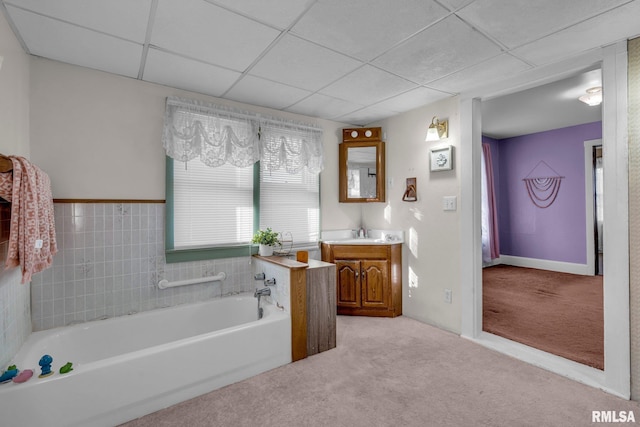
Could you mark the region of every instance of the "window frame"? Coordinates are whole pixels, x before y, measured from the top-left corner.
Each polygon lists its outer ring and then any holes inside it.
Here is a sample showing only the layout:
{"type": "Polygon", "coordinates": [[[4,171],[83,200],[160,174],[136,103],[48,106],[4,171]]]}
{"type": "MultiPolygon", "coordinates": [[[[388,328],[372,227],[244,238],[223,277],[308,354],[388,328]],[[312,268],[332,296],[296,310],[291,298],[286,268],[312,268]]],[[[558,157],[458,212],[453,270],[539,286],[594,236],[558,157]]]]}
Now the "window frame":
{"type": "MultiPolygon", "coordinates": [[[[173,180],[174,162],[179,161],[165,155],[165,228],[165,258],[167,263],[185,262],[227,258],[250,256],[258,253],[258,245],[250,243],[234,245],[210,247],[175,249],[174,240],[174,197],[173,180]]],[[[260,219],[260,162],[256,162],[253,166],[253,234],[259,229],[260,219]]],[[[321,216],[321,180],[319,176],[318,183],[318,201],[319,211],[318,232],[320,232],[321,216]]]]}
{"type": "MultiPolygon", "coordinates": [[[[251,243],[225,246],[207,247],[180,249],[175,249],[174,240],[174,206],[173,173],[175,160],[169,156],[165,156],[165,165],[166,169],[165,174],[166,197],[165,210],[165,257],[167,263],[185,262],[246,256],[258,253],[258,248],[251,243]]],[[[259,161],[253,165],[253,228],[254,232],[258,229],[260,208],[259,205],[260,188],[259,175],[259,161]]]]}

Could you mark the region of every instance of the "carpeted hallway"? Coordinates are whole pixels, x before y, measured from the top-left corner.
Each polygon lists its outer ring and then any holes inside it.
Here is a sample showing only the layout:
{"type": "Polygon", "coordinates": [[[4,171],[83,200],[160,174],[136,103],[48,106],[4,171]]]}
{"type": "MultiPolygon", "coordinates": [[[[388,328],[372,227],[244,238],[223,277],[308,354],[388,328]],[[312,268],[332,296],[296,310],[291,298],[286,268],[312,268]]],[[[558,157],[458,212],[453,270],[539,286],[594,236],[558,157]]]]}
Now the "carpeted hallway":
{"type": "Polygon", "coordinates": [[[338,348],[273,370],[125,424],[129,427],[154,426],[218,426],[222,427],[251,426],[364,426],[582,426],[591,425],[592,411],[633,411],[636,418],[640,418],[640,407],[637,402],[626,401],[487,349],[453,334],[403,316],[394,319],[338,316],[338,348]]]}

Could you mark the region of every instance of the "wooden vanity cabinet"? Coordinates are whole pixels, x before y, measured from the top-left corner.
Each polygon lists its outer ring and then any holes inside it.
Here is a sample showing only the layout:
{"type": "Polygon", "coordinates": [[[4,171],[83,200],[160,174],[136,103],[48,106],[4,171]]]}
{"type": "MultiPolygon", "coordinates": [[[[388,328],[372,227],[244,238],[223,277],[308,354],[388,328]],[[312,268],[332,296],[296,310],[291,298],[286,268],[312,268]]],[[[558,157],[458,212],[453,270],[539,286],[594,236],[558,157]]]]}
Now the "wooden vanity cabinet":
{"type": "Polygon", "coordinates": [[[401,244],[375,245],[346,245],[321,243],[323,261],[334,263],[336,267],[336,301],[338,314],[389,317],[394,317],[402,314],[401,244]]]}

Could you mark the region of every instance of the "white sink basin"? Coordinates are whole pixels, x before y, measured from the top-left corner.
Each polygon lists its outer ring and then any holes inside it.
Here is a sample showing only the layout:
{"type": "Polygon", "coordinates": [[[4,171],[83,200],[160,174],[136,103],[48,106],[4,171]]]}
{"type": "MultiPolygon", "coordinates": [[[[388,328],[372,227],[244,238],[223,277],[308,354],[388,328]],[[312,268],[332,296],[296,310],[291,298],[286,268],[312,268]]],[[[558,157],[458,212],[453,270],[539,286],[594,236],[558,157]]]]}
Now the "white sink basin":
{"type": "Polygon", "coordinates": [[[325,243],[336,244],[362,245],[379,244],[394,243],[396,242],[389,242],[382,239],[360,238],[352,238],[350,239],[340,239],[336,240],[324,241],[325,243]]]}
{"type": "Polygon", "coordinates": [[[321,241],[325,243],[332,244],[359,245],[378,245],[403,243],[403,231],[374,230],[369,230],[369,238],[354,238],[351,230],[323,231],[321,241]]]}

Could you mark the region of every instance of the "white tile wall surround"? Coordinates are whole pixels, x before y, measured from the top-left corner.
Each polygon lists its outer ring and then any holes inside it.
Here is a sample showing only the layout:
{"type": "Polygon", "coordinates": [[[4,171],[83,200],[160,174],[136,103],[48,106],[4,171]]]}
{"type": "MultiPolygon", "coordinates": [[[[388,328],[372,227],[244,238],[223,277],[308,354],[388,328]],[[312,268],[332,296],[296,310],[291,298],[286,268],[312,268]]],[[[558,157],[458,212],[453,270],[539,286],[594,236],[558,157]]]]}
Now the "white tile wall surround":
{"type": "Polygon", "coordinates": [[[34,331],[102,318],[149,310],[254,290],[254,285],[249,257],[166,264],[164,254],[164,203],[55,203],[55,217],[59,251],[51,268],[33,276],[31,300],[32,321],[34,331]],[[199,284],[161,290],[157,288],[157,282],[165,278],[170,281],[213,275],[224,271],[228,277],[222,282],[199,284]]]}
{"type": "MultiPolygon", "coordinates": [[[[253,262],[253,270],[254,274],[261,273],[265,273],[265,279],[276,279],[276,286],[270,286],[271,290],[271,296],[266,298],[273,304],[278,304],[285,309],[285,311],[290,313],[291,309],[290,298],[290,271],[288,268],[267,262],[256,258],[253,262]]],[[[253,288],[261,288],[265,286],[262,282],[253,280],[253,288]]]]}
{"type": "Polygon", "coordinates": [[[29,284],[21,284],[21,275],[20,268],[15,268],[10,270],[5,271],[0,274],[0,372],[7,368],[8,364],[13,356],[19,349],[22,344],[28,337],[31,332],[31,324],[29,304],[29,284]]]}

